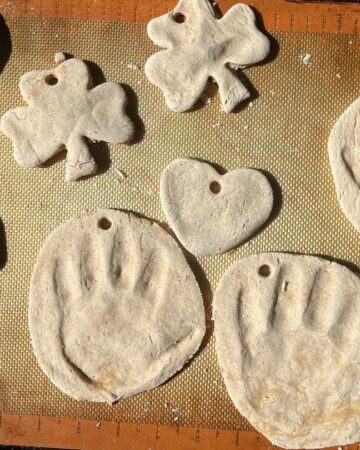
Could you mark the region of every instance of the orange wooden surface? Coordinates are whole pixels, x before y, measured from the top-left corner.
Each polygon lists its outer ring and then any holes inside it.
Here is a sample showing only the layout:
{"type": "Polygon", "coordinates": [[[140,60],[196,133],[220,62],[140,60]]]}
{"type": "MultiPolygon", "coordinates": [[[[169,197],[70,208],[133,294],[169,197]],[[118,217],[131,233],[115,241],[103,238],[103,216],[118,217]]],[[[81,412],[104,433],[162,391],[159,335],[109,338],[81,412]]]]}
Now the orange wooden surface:
{"type": "MultiPolygon", "coordinates": [[[[145,23],[151,19],[172,9],[176,4],[178,0],[0,0],[0,12],[6,15],[23,16],[50,17],[88,19],[108,21],[123,21],[133,23],[145,23]]],[[[360,4],[352,3],[306,3],[302,4],[290,2],[283,0],[253,0],[247,2],[259,11],[263,18],[265,26],[268,30],[304,32],[319,32],[353,34],[360,34],[360,4]]],[[[219,6],[223,13],[239,0],[218,0],[219,6]]]]}

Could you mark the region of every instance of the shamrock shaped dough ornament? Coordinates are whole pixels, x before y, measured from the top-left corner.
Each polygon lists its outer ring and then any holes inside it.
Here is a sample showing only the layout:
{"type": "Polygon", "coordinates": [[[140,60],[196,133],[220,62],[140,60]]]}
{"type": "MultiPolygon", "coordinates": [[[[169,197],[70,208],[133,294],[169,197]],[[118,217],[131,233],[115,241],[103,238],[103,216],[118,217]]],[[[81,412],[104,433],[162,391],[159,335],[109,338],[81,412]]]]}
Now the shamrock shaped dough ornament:
{"type": "Polygon", "coordinates": [[[261,61],[269,54],[270,44],[266,36],[256,28],[255,17],[250,7],[244,4],[234,5],[221,19],[217,19],[211,5],[208,0],[180,0],[175,10],[149,22],[148,27],[148,35],[155,44],[167,49],[149,57],[144,69],[149,80],[163,91],[167,105],[175,112],[183,112],[190,109],[201,96],[210,76],[217,82],[223,109],[227,112],[231,112],[237,104],[250,97],[250,93],[231,69],[243,68],[261,61]]]}
{"type": "Polygon", "coordinates": [[[65,56],[59,52],[55,57],[55,61],[61,63],[55,69],[34,71],[24,74],[20,81],[20,91],[28,106],[15,108],[9,111],[1,119],[1,130],[12,139],[13,143],[15,160],[23,167],[34,167],[39,166],[50,158],[65,146],[67,150],[66,175],[66,180],[71,181],[96,172],[97,166],[89,151],[85,138],[98,141],[102,140],[111,143],[120,143],[128,141],[132,137],[133,131],[132,123],[125,113],[126,99],[125,93],[121,86],[113,82],[106,82],[92,89],[92,81],[87,65],[81,60],[73,58],[65,61],[65,56]]]}

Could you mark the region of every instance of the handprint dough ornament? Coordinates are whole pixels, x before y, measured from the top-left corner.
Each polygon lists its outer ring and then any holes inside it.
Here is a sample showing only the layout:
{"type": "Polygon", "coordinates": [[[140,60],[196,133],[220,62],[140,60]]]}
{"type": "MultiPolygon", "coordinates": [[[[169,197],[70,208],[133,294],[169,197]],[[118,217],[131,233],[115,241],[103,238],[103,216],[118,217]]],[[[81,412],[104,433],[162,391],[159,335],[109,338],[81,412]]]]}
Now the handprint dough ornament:
{"type": "Polygon", "coordinates": [[[360,97],[350,105],[337,121],[333,128],[329,138],[328,148],[331,167],[333,175],[338,199],[342,210],[346,217],[357,230],[360,230],[360,97]]]}
{"type": "Polygon", "coordinates": [[[1,119],[1,130],[13,140],[14,157],[18,164],[24,167],[34,167],[39,166],[50,158],[65,146],[67,150],[66,175],[66,180],[71,181],[96,172],[97,166],[89,151],[86,139],[116,143],[127,142],[133,135],[133,125],[125,113],[126,99],[125,92],[118,83],[107,82],[93,88],[90,74],[86,64],[81,60],[72,58],[68,60],[61,58],[61,54],[55,54],[55,60],[61,63],[55,68],[51,70],[32,71],[23,75],[20,81],[20,91],[28,106],[15,108],[9,111],[1,119]]]}
{"type": "Polygon", "coordinates": [[[181,112],[186,111],[193,107],[203,92],[210,76],[218,83],[221,102],[224,110],[229,113],[241,102],[251,95],[232,69],[244,68],[259,62],[266,58],[270,50],[270,43],[266,36],[257,29],[254,14],[249,6],[242,4],[234,5],[221,19],[217,19],[213,10],[212,6],[208,0],[180,0],[175,9],[169,13],[150,21],[147,28],[150,39],[157,45],[166,49],[151,56],[145,66],[145,71],[149,80],[163,91],[167,105],[175,112],[181,112]]]}
{"type": "Polygon", "coordinates": [[[275,253],[249,256],[232,265],[222,278],[215,293],[214,308],[216,348],[222,374],[231,399],[240,412],[262,433],[274,444],[287,448],[320,448],[352,443],[360,440],[360,279],[346,267],[316,257],[275,253]]]}
{"type": "Polygon", "coordinates": [[[168,221],[184,247],[196,256],[208,256],[223,253],[242,243],[262,227],[269,218],[273,207],[273,192],[267,179],[260,171],[244,168],[238,169],[221,175],[208,163],[190,159],[177,159],[168,165],[162,175],[160,186],[161,205],[168,221]]]}
{"type": "Polygon", "coordinates": [[[32,278],[30,291],[29,324],[34,353],[41,368],[53,383],[64,392],[75,399],[99,402],[112,402],[158,386],[179,370],[192,357],[199,347],[205,332],[204,308],[200,291],[194,276],[181,251],[171,236],[154,223],[125,212],[109,210],[100,210],[93,214],[85,214],[62,225],[52,233],[45,243],[39,255],[32,278]]]}

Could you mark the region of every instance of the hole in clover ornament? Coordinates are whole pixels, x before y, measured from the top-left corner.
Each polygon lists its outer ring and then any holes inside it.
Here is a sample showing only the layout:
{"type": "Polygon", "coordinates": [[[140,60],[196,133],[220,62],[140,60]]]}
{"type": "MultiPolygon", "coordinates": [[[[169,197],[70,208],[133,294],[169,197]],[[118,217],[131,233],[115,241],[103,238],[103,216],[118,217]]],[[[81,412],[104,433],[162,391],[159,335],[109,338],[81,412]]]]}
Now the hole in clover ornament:
{"type": "Polygon", "coordinates": [[[186,20],[186,16],[184,14],[180,13],[177,13],[172,16],[174,21],[179,24],[184,23],[186,20]]]}
{"type": "Polygon", "coordinates": [[[53,86],[57,84],[58,82],[58,78],[52,74],[50,74],[46,76],[45,79],[46,84],[53,86]]]}

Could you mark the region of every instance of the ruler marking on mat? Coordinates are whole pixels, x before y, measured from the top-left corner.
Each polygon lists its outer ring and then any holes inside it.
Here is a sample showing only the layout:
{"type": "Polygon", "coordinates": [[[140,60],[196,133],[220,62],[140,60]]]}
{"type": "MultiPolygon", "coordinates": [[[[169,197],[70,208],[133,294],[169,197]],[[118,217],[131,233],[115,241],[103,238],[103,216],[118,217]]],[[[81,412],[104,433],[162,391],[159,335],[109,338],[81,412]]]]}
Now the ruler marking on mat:
{"type": "MultiPolygon", "coordinates": [[[[260,450],[281,449],[274,446],[260,434],[254,431],[241,431],[238,426],[236,430],[228,430],[181,427],[156,424],[150,424],[88,420],[81,420],[66,418],[62,420],[45,416],[22,416],[6,414],[0,414],[0,444],[25,446],[50,447],[61,449],[98,450],[103,447],[109,450],[143,450],[151,448],[153,450],[212,450],[260,450]]],[[[359,450],[359,444],[346,445],[346,450],[359,450]]],[[[337,450],[338,446],[331,449],[337,450]]]]}
{"type": "MultiPolygon", "coordinates": [[[[94,20],[114,22],[119,20],[134,23],[147,23],[154,15],[159,16],[174,8],[177,4],[177,0],[125,0],[84,0],[84,7],[81,2],[77,8],[75,0],[32,0],[33,7],[29,11],[28,0],[13,0],[9,2],[0,2],[0,13],[9,16],[25,16],[30,14],[44,19],[48,17],[72,18],[76,8],[76,18],[83,20],[94,20]]],[[[269,31],[298,32],[308,32],[345,33],[352,34],[351,26],[345,26],[346,22],[350,17],[356,24],[360,17],[360,3],[337,3],[329,2],[307,3],[291,2],[283,0],[252,0],[251,4],[262,16],[265,26],[269,31]]],[[[218,0],[219,9],[224,13],[239,0],[218,0]]],[[[359,26],[353,26],[353,34],[360,34],[359,26]]]]}

